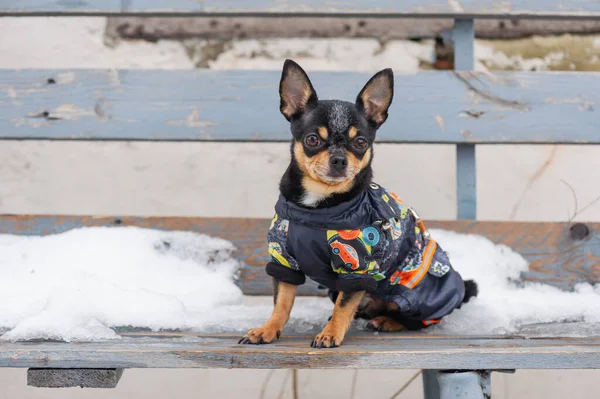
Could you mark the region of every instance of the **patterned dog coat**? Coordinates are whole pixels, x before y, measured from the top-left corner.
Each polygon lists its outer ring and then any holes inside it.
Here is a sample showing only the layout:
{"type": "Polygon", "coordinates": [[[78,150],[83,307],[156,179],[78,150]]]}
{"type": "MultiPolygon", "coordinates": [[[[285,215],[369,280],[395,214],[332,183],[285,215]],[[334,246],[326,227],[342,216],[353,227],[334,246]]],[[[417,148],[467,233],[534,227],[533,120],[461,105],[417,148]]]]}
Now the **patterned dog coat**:
{"type": "Polygon", "coordinates": [[[417,214],[395,195],[372,182],[369,188],[350,201],[331,208],[315,209],[306,209],[287,201],[281,196],[275,206],[275,214],[268,233],[268,246],[271,259],[266,268],[267,274],[280,281],[296,285],[304,284],[306,275],[332,292],[364,290],[387,302],[394,302],[405,319],[422,321],[426,325],[436,322],[450,313],[462,303],[466,291],[462,278],[452,267],[447,255],[435,240],[430,238],[417,214]]]}

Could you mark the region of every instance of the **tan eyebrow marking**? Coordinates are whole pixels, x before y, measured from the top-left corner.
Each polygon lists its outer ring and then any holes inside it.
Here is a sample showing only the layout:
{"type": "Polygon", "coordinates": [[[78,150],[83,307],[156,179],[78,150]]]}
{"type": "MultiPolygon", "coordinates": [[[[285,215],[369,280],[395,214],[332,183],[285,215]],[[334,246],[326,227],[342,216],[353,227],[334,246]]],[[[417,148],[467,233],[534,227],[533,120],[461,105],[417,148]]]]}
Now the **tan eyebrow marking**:
{"type": "Polygon", "coordinates": [[[353,127],[350,127],[349,132],[349,137],[350,139],[354,139],[357,136],[358,132],[357,128],[353,127]]]}
{"type": "Polygon", "coordinates": [[[328,131],[326,127],[320,127],[317,129],[320,136],[323,140],[327,140],[328,138],[328,131]]]}

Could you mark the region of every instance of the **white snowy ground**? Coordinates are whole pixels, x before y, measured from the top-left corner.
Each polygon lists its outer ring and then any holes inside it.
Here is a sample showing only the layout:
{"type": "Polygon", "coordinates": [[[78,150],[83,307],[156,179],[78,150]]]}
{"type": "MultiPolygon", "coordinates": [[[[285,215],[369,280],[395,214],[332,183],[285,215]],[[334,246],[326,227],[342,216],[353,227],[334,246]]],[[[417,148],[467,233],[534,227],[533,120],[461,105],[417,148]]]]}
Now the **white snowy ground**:
{"type": "MultiPolygon", "coordinates": [[[[241,331],[261,325],[271,313],[271,305],[248,304],[233,281],[239,264],[229,256],[233,247],[228,241],[188,232],[167,232],[129,227],[113,228],[84,228],[46,237],[0,236],[0,327],[8,331],[0,338],[5,340],[51,339],[70,341],[87,341],[119,338],[111,327],[125,326],[144,327],[154,329],[188,329],[200,332],[241,331]]],[[[551,287],[531,284],[519,288],[509,283],[509,279],[516,278],[528,265],[522,257],[507,247],[495,245],[483,237],[464,235],[443,231],[434,231],[434,236],[449,253],[457,270],[466,278],[474,278],[480,286],[480,296],[446,319],[438,329],[459,334],[502,333],[516,332],[522,324],[545,323],[564,320],[600,322],[600,286],[581,285],[574,293],[562,292],[551,287]]],[[[288,331],[306,332],[323,325],[333,306],[327,298],[300,298],[293,310],[288,331]]]]}

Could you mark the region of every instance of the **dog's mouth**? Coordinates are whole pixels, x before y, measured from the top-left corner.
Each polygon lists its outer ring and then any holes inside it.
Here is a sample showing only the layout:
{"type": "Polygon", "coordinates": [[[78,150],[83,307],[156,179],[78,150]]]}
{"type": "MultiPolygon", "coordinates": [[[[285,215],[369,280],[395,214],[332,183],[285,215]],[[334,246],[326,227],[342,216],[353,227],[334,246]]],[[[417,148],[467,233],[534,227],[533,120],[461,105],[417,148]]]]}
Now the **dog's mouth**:
{"type": "Polygon", "coordinates": [[[340,184],[346,182],[351,179],[349,179],[344,177],[324,177],[320,179],[323,183],[332,184],[340,184]]]}
{"type": "Polygon", "coordinates": [[[325,184],[334,185],[345,183],[354,179],[355,175],[351,170],[346,170],[341,172],[336,170],[329,169],[323,173],[317,172],[316,174],[319,180],[325,184]]]}
{"type": "Polygon", "coordinates": [[[349,170],[350,169],[338,170],[333,168],[329,168],[327,172],[325,177],[331,179],[336,179],[345,180],[349,178],[352,174],[349,170]]]}

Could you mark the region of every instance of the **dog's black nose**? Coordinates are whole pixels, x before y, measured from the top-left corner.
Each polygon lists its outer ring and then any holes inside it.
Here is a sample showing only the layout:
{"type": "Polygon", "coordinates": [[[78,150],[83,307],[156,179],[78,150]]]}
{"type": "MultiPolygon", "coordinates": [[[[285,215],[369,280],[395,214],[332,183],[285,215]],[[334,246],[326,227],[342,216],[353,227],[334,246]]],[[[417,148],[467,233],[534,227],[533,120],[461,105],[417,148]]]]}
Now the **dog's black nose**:
{"type": "Polygon", "coordinates": [[[344,156],[334,156],[330,157],[330,166],[334,169],[340,171],[346,169],[348,162],[347,163],[347,158],[344,156]]]}

